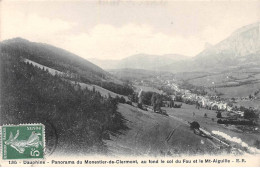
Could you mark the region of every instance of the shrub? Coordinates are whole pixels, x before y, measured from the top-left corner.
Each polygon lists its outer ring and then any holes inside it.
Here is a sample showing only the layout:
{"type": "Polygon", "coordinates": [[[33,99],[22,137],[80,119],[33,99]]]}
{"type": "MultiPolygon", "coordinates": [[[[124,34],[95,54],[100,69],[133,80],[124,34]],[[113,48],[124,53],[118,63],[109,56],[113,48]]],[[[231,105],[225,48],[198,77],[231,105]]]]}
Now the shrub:
{"type": "Polygon", "coordinates": [[[217,122],[219,124],[223,124],[223,123],[222,119],[218,119],[217,122]]]}
{"type": "Polygon", "coordinates": [[[132,105],[132,102],[130,101],[126,101],[126,104],[131,105],[132,105]]]}
{"type": "Polygon", "coordinates": [[[221,112],[218,112],[216,117],[218,118],[222,118],[222,116],[221,112]]]}
{"type": "Polygon", "coordinates": [[[244,117],[245,119],[256,118],[257,117],[253,109],[244,109],[244,117]]]}

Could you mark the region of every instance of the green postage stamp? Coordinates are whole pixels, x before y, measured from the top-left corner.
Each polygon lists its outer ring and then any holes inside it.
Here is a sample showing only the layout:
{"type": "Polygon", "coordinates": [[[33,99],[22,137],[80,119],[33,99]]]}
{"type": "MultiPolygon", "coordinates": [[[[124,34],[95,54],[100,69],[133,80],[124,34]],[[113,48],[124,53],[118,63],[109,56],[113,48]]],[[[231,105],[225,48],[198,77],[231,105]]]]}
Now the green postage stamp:
{"type": "Polygon", "coordinates": [[[4,160],[17,159],[39,159],[44,158],[45,136],[45,128],[43,124],[22,124],[20,125],[3,125],[1,129],[1,133],[2,155],[2,159],[4,160]]]}

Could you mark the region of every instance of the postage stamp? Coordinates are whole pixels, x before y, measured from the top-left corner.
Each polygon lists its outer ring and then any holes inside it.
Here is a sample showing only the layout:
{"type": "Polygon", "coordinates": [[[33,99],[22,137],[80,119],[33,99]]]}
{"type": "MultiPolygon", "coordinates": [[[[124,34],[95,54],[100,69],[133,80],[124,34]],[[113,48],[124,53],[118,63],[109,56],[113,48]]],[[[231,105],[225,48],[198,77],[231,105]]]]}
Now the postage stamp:
{"type": "Polygon", "coordinates": [[[20,125],[3,125],[1,131],[2,129],[2,136],[1,140],[2,144],[2,159],[6,160],[15,159],[39,159],[44,158],[45,138],[45,128],[43,124],[22,124],[20,125]]]}

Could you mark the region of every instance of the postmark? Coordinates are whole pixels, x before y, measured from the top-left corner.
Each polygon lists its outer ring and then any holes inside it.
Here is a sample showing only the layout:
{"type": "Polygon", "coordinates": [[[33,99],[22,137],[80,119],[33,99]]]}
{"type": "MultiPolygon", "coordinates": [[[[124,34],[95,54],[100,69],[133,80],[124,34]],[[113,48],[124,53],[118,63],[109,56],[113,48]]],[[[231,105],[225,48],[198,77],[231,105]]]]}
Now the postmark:
{"type": "Polygon", "coordinates": [[[2,139],[1,137],[2,151],[2,159],[4,160],[21,159],[43,159],[44,157],[45,139],[45,126],[42,124],[22,124],[18,125],[3,125],[1,129],[2,139]]]}

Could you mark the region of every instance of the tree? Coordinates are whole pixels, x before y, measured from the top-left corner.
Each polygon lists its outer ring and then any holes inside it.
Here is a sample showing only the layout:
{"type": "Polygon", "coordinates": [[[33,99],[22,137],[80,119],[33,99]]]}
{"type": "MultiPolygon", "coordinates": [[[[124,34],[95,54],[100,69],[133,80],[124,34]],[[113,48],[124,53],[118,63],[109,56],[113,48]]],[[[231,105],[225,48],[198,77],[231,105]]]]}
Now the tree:
{"type": "Polygon", "coordinates": [[[126,103],[126,101],[124,97],[122,95],[119,101],[121,103],[126,103]]]}
{"type": "Polygon", "coordinates": [[[170,108],[174,107],[174,101],[172,100],[170,100],[170,108]]]}
{"type": "Polygon", "coordinates": [[[116,102],[120,102],[120,98],[117,94],[115,98],[116,102]]]}
{"type": "Polygon", "coordinates": [[[143,104],[139,103],[137,105],[138,108],[143,109],[142,105],[143,104]]]}
{"type": "Polygon", "coordinates": [[[151,99],[151,105],[154,106],[155,104],[156,99],[156,95],[157,94],[153,93],[151,99]]]}
{"type": "Polygon", "coordinates": [[[199,129],[200,128],[200,124],[198,122],[194,121],[190,123],[190,128],[193,129],[199,129]]]}
{"type": "Polygon", "coordinates": [[[161,95],[156,95],[156,99],[154,109],[156,111],[161,111],[162,101],[161,97],[159,96],[161,95]]]}
{"type": "Polygon", "coordinates": [[[253,109],[250,108],[250,109],[245,108],[244,111],[244,117],[245,119],[256,118],[256,115],[253,109]]]}
{"type": "Polygon", "coordinates": [[[217,111],[217,116],[215,117],[219,118],[222,118],[222,115],[220,111],[218,113],[217,111]]]}

